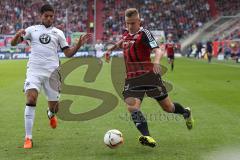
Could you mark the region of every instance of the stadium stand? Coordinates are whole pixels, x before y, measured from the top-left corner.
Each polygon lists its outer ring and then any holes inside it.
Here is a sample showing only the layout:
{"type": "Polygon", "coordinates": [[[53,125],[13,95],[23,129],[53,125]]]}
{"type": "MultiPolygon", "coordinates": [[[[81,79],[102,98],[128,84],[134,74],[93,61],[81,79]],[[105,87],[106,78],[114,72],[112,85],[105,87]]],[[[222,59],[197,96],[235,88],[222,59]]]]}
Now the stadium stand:
{"type": "Polygon", "coordinates": [[[240,9],[240,1],[238,0],[215,0],[216,4],[220,14],[224,16],[228,16],[235,15],[237,13],[239,13],[240,9]]]}
{"type": "Polygon", "coordinates": [[[121,34],[124,26],[124,9],[130,7],[134,7],[138,8],[142,16],[143,26],[147,26],[148,29],[153,30],[164,30],[166,34],[171,33],[176,36],[174,38],[178,40],[184,36],[196,30],[197,28],[202,26],[203,24],[211,19],[211,16],[209,10],[210,9],[207,0],[200,0],[196,1],[186,0],[164,0],[166,1],[158,0],[125,0],[119,1],[109,0],[105,0],[104,16],[103,19],[105,20],[104,25],[104,35],[103,40],[112,39],[115,35],[121,34]]]}
{"type": "Polygon", "coordinates": [[[0,10],[1,8],[0,17],[0,34],[13,34],[19,29],[23,26],[25,28],[31,25],[40,23],[39,18],[38,10],[39,12],[39,7],[45,3],[51,3],[55,7],[56,13],[56,18],[55,25],[66,33],[70,33],[78,31],[86,31],[87,23],[87,0],[69,0],[71,1],[65,0],[44,0],[40,1],[30,0],[5,0],[0,2],[0,10]]]}
{"type": "MultiPolygon", "coordinates": [[[[147,27],[150,30],[163,30],[166,35],[170,33],[173,35],[175,40],[183,39],[184,37],[193,33],[215,17],[213,16],[230,15],[234,15],[240,11],[240,0],[198,0],[194,1],[190,0],[97,0],[96,9],[97,11],[96,38],[104,41],[102,42],[111,42],[117,40],[121,34],[124,27],[124,10],[129,7],[135,7],[139,9],[143,25],[147,27]],[[212,12],[213,8],[218,11],[212,12]]],[[[93,0],[12,0],[1,0],[0,3],[0,46],[6,46],[8,38],[6,35],[13,35],[18,29],[27,27],[31,25],[41,23],[39,22],[38,7],[45,3],[50,3],[55,7],[56,13],[56,17],[55,26],[63,30],[68,38],[70,37],[71,33],[79,31],[93,31],[92,25],[94,14],[93,0]]],[[[223,28],[214,34],[212,40],[227,39],[235,39],[240,37],[239,28],[239,23],[233,21],[233,26],[223,28]]]]}

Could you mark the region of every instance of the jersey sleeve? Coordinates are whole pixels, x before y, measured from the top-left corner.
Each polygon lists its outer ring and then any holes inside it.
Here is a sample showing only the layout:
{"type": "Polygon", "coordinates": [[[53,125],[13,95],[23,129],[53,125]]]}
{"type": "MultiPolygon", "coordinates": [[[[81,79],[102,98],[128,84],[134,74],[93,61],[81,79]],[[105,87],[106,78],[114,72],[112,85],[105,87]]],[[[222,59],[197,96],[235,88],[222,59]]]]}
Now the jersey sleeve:
{"type": "Polygon", "coordinates": [[[148,46],[148,47],[152,49],[156,48],[160,48],[159,47],[155,39],[149,30],[145,29],[143,29],[142,42],[148,46]]]}
{"type": "Polygon", "coordinates": [[[67,48],[69,48],[69,45],[67,41],[66,42],[66,38],[63,32],[61,30],[59,33],[59,41],[60,47],[62,50],[62,51],[67,48]]]}
{"type": "Polygon", "coordinates": [[[24,40],[31,41],[32,39],[31,34],[33,27],[34,26],[31,26],[27,28],[26,27],[25,32],[26,32],[24,36],[23,35],[22,40],[24,40]]]}

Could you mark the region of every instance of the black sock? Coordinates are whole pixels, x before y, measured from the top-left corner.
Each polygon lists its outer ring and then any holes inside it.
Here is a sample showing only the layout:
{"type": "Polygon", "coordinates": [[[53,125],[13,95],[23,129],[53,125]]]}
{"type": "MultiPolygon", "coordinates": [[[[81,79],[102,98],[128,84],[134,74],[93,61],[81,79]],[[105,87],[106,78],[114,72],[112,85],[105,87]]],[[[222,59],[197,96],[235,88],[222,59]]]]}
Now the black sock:
{"type": "Polygon", "coordinates": [[[172,63],[171,65],[171,69],[173,72],[174,67],[174,63],[172,63]]]}
{"type": "Polygon", "coordinates": [[[182,114],[184,118],[188,118],[190,115],[189,111],[184,108],[181,104],[177,103],[173,103],[175,108],[174,113],[178,114],[182,114]]]}
{"type": "Polygon", "coordinates": [[[149,136],[150,134],[149,135],[148,125],[146,120],[144,116],[141,111],[135,111],[131,113],[131,116],[134,123],[137,128],[141,133],[141,134],[145,136],[149,136]]]}

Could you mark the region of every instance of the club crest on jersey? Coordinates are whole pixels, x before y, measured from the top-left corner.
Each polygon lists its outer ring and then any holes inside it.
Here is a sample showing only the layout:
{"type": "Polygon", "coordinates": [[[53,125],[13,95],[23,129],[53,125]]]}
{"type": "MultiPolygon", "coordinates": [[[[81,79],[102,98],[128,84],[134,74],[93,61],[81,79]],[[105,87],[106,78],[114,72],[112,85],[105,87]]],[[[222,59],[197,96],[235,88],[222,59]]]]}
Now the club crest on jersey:
{"type": "Polygon", "coordinates": [[[129,41],[127,41],[123,42],[123,48],[126,48],[124,49],[131,47],[134,43],[136,41],[131,40],[129,41]]]}
{"type": "Polygon", "coordinates": [[[133,39],[136,40],[137,39],[139,35],[137,34],[135,35],[134,35],[133,39]]]}
{"type": "Polygon", "coordinates": [[[57,34],[57,31],[52,31],[53,34],[57,34]]]}
{"type": "Polygon", "coordinates": [[[39,41],[43,44],[47,44],[51,41],[51,37],[47,34],[42,34],[41,36],[40,34],[39,41]]]}

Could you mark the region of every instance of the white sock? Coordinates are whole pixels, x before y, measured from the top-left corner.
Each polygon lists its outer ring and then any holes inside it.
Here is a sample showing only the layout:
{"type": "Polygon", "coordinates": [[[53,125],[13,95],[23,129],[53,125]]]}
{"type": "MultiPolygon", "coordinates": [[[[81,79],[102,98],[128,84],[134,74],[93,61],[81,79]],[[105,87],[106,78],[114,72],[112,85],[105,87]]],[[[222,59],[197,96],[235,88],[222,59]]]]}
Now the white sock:
{"type": "Polygon", "coordinates": [[[55,113],[51,112],[49,108],[48,111],[48,117],[51,118],[55,115],[55,113]]]}
{"type": "Polygon", "coordinates": [[[27,137],[31,139],[32,139],[32,130],[34,121],[35,113],[35,107],[26,106],[25,111],[24,117],[25,119],[25,138],[27,138],[27,137]]]}

